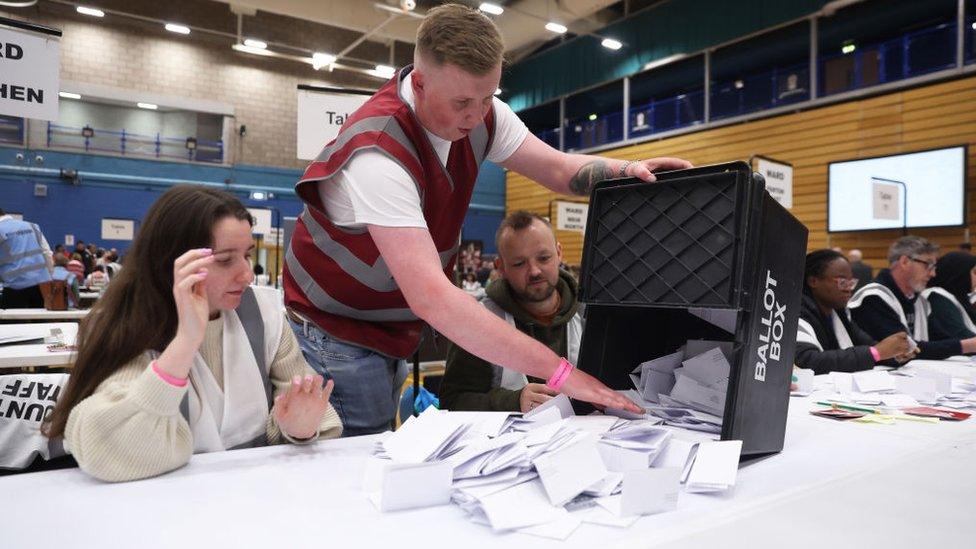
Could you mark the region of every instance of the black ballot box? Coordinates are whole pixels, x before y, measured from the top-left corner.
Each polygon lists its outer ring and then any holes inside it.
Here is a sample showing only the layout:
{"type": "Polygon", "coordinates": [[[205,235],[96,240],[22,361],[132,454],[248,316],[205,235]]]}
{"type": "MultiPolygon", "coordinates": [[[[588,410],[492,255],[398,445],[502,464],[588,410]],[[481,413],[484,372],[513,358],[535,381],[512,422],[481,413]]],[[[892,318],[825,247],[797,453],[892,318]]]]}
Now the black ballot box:
{"type": "Polygon", "coordinates": [[[765,191],[764,180],[743,161],[657,174],[658,182],[649,184],[635,179],[610,180],[597,185],[591,193],[581,269],[580,298],[586,306],[586,320],[578,366],[616,390],[632,388],[631,372],[642,363],[681,350],[699,340],[721,341],[727,360],[727,383],[713,385],[724,390],[713,415],[721,421],[721,440],[743,440],[742,456],[769,454],[782,450],[788,406],[808,230],[765,191]]]}

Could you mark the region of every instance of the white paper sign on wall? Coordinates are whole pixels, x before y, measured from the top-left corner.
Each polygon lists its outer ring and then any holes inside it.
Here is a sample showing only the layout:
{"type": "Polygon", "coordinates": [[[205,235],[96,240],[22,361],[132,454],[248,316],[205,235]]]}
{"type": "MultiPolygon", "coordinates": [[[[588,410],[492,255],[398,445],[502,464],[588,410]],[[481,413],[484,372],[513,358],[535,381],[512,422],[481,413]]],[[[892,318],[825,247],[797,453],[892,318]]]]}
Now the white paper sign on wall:
{"type": "Polygon", "coordinates": [[[248,208],[248,210],[254,219],[255,223],[252,229],[252,234],[261,235],[272,235],[272,210],[261,208],[248,208]]]}
{"type": "Polygon", "coordinates": [[[556,201],[556,229],[585,233],[586,223],[589,205],[584,203],[571,202],[565,201],[556,201]]]}
{"type": "Polygon", "coordinates": [[[314,160],[326,144],[335,139],[344,121],[372,96],[372,92],[313,87],[301,85],[298,90],[297,113],[297,158],[305,160],[314,160]]]}
{"type": "Polygon", "coordinates": [[[101,240],[118,240],[131,241],[134,237],[134,230],[135,224],[133,220],[102,218],[101,240]]]}
{"type": "Polygon", "coordinates": [[[872,180],[872,197],[873,215],[874,219],[895,220],[900,220],[899,195],[900,190],[898,185],[872,180]]]}
{"type": "MultiPolygon", "coordinates": [[[[56,33],[38,32],[0,24],[0,115],[4,115],[52,121],[56,121],[58,117],[59,83],[59,41],[60,31],[47,30],[56,33]]],[[[24,24],[25,28],[33,25],[24,24]]]]}
{"type": "Polygon", "coordinates": [[[755,171],[761,174],[764,178],[767,192],[784,207],[788,209],[792,208],[793,174],[793,167],[788,164],[763,157],[757,156],[756,161],[755,171]]]}

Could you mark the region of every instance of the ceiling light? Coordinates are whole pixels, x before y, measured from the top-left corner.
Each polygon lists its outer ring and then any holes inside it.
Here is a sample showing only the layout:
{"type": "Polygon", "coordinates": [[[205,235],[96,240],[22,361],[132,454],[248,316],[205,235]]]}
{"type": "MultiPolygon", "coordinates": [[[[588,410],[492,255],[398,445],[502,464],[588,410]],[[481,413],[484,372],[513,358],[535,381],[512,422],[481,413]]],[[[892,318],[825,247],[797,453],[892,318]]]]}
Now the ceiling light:
{"type": "Polygon", "coordinates": [[[597,120],[598,117],[597,114],[593,113],[588,116],[588,120],[593,121],[597,120]]]}
{"type": "Polygon", "coordinates": [[[737,89],[741,89],[744,87],[744,83],[743,80],[739,79],[734,82],[734,87],[737,89]]]}
{"type": "Polygon", "coordinates": [[[496,90],[494,93],[495,96],[499,95],[503,93],[503,90],[500,88],[496,88],[496,90]]]}
{"type": "Polygon", "coordinates": [[[396,70],[394,67],[383,65],[376,65],[374,70],[371,72],[375,75],[384,78],[391,78],[395,74],[396,70]]]}
{"type": "Polygon", "coordinates": [[[140,108],[150,110],[156,110],[158,109],[158,105],[150,103],[146,103],[140,102],[136,104],[140,108]]]}
{"type": "Polygon", "coordinates": [[[76,93],[67,92],[63,91],[59,91],[59,97],[69,99],[81,99],[81,95],[76,93]]]}
{"type": "Polygon", "coordinates": [[[259,40],[249,38],[244,40],[244,45],[253,48],[258,49],[262,49],[262,50],[267,48],[267,43],[259,40]]]}
{"type": "Polygon", "coordinates": [[[324,66],[328,66],[333,64],[337,60],[336,56],[330,54],[317,52],[313,54],[312,59],[312,64],[315,69],[318,70],[324,66]]]}
{"type": "Polygon", "coordinates": [[[841,50],[844,55],[852,53],[856,50],[856,45],[853,40],[848,40],[842,44],[841,50]]]}
{"type": "Polygon", "coordinates": [[[567,32],[567,27],[558,23],[550,22],[545,25],[546,29],[550,31],[558,34],[562,34],[567,32]]]}
{"type": "Polygon", "coordinates": [[[976,22],[974,22],[971,26],[972,29],[975,30],[976,30],[976,22]]]}
{"type": "Polygon", "coordinates": [[[104,17],[105,13],[101,10],[93,8],[83,6],[79,6],[75,8],[77,12],[86,15],[97,17],[104,17]]]}
{"type": "Polygon", "coordinates": [[[604,38],[600,44],[604,47],[613,50],[618,50],[622,47],[622,43],[618,41],[611,38],[604,38]]]}
{"type": "Polygon", "coordinates": [[[269,56],[273,55],[271,51],[266,50],[241,44],[235,44],[231,46],[234,50],[257,55],[269,56]]]}
{"type": "Polygon", "coordinates": [[[493,15],[500,15],[504,12],[504,8],[498,5],[488,2],[484,2],[479,5],[479,10],[493,15]]]}
{"type": "Polygon", "coordinates": [[[188,35],[191,31],[189,27],[183,25],[171,23],[165,24],[165,29],[168,31],[180,34],[188,35]]]}

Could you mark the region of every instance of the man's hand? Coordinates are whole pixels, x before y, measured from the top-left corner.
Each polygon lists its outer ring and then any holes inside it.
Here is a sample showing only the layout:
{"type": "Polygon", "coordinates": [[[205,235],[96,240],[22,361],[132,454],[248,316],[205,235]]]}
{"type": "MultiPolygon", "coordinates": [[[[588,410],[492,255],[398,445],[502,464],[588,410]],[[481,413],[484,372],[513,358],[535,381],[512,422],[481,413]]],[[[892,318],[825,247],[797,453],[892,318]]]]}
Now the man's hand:
{"type": "Polygon", "coordinates": [[[645,411],[627,397],[609,388],[595,378],[575,367],[562,386],[561,392],[574,399],[590,403],[602,409],[607,407],[621,409],[641,414],[645,411]]]}
{"type": "Polygon", "coordinates": [[[694,167],[691,163],[683,159],[668,157],[662,157],[637,161],[630,164],[625,167],[625,176],[635,177],[648,182],[656,181],[656,177],[653,172],[662,171],[668,171],[682,169],[688,169],[694,167]]]}
{"type": "Polygon", "coordinates": [[[647,182],[656,181],[655,171],[666,171],[692,168],[692,164],[686,160],[668,157],[664,157],[635,161],[619,161],[607,159],[597,159],[583,165],[570,181],[569,188],[576,195],[588,195],[593,186],[598,182],[610,179],[625,177],[635,177],[647,182]]]}
{"type": "Polygon", "coordinates": [[[543,384],[529,383],[520,391],[520,408],[521,412],[525,413],[546,402],[559,393],[549,388],[543,384]]]}
{"type": "Polygon", "coordinates": [[[506,168],[521,174],[555,192],[563,194],[588,195],[596,182],[623,177],[634,177],[647,181],[655,181],[653,172],[691,168],[692,164],[685,160],[666,157],[632,161],[617,160],[599,156],[565,153],[554,149],[530,133],[516,151],[501,164],[506,168]]]}

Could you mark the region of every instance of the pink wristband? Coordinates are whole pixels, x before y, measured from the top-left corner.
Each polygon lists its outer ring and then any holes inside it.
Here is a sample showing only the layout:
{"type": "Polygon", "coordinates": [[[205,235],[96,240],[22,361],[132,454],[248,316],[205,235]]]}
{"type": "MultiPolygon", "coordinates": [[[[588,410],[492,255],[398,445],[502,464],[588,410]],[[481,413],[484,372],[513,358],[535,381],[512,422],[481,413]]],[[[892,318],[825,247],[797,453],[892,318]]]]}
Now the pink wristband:
{"type": "Polygon", "coordinates": [[[164,381],[173,386],[178,387],[182,387],[186,386],[188,379],[181,379],[168,374],[159,369],[155,360],[151,364],[153,372],[164,381]]]}
{"type": "Polygon", "coordinates": [[[566,358],[562,358],[559,364],[554,372],[545,385],[554,391],[558,391],[567,379],[574,367],[566,358]]]}
{"type": "Polygon", "coordinates": [[[870,351],[875,362],[879,362],[881,359],[879,351],[874,346],[870,346],[870,351]]]}

